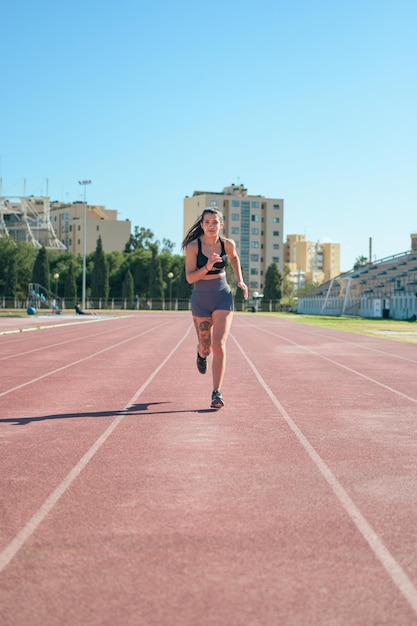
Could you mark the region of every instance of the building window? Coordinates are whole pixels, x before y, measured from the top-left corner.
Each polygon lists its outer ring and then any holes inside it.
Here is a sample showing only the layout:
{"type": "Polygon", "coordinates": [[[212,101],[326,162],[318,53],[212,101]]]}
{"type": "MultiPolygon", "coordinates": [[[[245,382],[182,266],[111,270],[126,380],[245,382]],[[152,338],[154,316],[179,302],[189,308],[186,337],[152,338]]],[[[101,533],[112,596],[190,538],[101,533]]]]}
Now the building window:
{"type": "Polygon", "coordinates": [[[238,207],[240,206],[240,202],[237,200],[232,200],[232,207],[238,207]]]}
{"type": "Polygon", "coordinates": [[[279,231],[273,231],[273,235],[274,237],[277,236],[278,238],[279,234],[279,231]]]}
{"type": "Polygon", "coordinates": [[[259,235],[259,228],[254,227],[254,228],[251,229],[251,234],[254,235],[259,235]]]}
{"type": "Polygon", "coordinates": [[[280,222],[280,218],[278,217],[274,217],[273,219],[273,223],[278,223],[280,222]]]}
{"type": "Polygon", "coordinates": [[[280,205],[278,204],[274,204],[273,207],[274,209],[278,210],[280,209],[280,205]]]}
{"type": "Polygon", "coordinates": [[[252,214],[251,217],[251,221],[255,222],[259,222],[260,220],[259,216],[257,215],[252,214]]]}
{"type": "Polygon", "coordinates": [[[251,254],[250,257],[251,262],[258,262],[259,260],[259,255],[257,254],[251,254]]]}
{"type": "Polygon", "coordinates": [[[274,263],[278,264],[279,262],[279,257],[272,257],[272,259],[273,263],[274,263]]]}
{"type": "Polygon", "coordinates": [[[258,281],[251,281],[250,284],[250,288],[254,289],[258,289],[259,287],[258,281]]]}
{"type": "Polygon", "coordinates": [[[241,203],[240,216],[241,216],[240,221],[241,226],[240,235],[240,259],[244,274],[245,275],[249,275],[249,252],[250,248],[249,244],[250,238],[250,202],[242,199],[241,203]]]}
{"type": "Polygon", "coordinates": [[[251,268],[251,275],[257,275],[259,274],[259,270],[256,268],[251,268]]]}
{"type": "Polygon", "coordinates": [[[99,225],[96,226],[96,231],[99,231],[99,225]]]}
{"type": "Polygon", "coordinates": [[[79,238],[77,241],[77,245],[81,245],[81,241],[79,238]]]}
{"type": "Polygon", "coordinates": [[[259,248],[259,242],[256,241],[252,241],[250,245],[251,245],[251,248],[259,248]]]}
{"type": "Polygon", "coordinates": [[[211,201],[210,204],[211,207],[217,207],[217,202],[215,201],[211,201]]]}
{"type": "Polygon", "coordinates": [[[251,207],[254,208],[259,208],[259,203],[258,201],[254,201],[251,203],[251,207]]]}
{"type": "Polygon", "coordinates": [[[279,244],[273,244],[273,249],[276,250],[274,249],[279,249],[279,244]]]}
{"type": "Polygon", "coordinates": [[[237,213],[232,213],[231,216],[231,220],[234,221],[239,221],[240,217],[241,216],[237,213]]]}
{"type": "Polygon", "coordinates": [[[231,227],[231,234],[239,234],[239,227],[231,227]]]}

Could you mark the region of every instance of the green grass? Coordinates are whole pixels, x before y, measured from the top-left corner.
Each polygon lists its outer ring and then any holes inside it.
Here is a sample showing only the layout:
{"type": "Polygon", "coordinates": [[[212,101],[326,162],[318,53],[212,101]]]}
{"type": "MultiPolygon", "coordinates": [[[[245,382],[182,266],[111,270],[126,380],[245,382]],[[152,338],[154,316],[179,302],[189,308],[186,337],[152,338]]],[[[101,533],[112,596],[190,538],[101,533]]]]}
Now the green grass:
{"type": "Polygon", "coordinates": [[[28,315],[26,311],[24,313],[8,312],[0,312],[0,318],[19,318],[28,317],[28,315]]]}
{"type": "Polygon", "coordinates": [[[285,313],[277,313],[275,314],[267,314],[293,322],[359,334],[385,338],[412,344],[417,344],[417,323],[386,319],[368,319],[344,317],[320,316],[285,313]]]}

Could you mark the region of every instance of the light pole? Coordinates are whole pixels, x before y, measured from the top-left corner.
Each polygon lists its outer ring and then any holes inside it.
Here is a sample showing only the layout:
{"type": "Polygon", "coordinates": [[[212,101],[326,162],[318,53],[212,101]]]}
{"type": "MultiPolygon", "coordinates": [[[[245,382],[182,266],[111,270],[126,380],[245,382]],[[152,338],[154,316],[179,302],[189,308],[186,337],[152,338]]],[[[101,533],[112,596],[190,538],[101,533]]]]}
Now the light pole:
{"type": "Polygon", "coordinates": [[[174,276],[175,275],[171,272],[170,271],[167,275],[167,276],[169,280],[169,310],[172,310],[172,280],[174,276]]]}
{"type": "Polygon", "coordinates": [[[57,298],[58,296],[58,287],[59,273],[55,273],[53,276],[55,281],[55,294],[57,298]]]}
{"type": "Polygon", "coordinates": [[[54,273],[53,277],[55,281],[55,296],[54,300],[55,304],[55,310],[56,314],[59,310],[58,301],[58,287],[59,273],[54,273]]]}
{"type": "Polygon", "coordinates": [[[82,286],[82,307],[85,311],[86,303],[86,248],[87,226],[87,216],[86,193],[86,186],[91,184],[92,180],[83,180],[78,183],[84,187],[84,214],[83,237],[83,263],[82,286]]]}

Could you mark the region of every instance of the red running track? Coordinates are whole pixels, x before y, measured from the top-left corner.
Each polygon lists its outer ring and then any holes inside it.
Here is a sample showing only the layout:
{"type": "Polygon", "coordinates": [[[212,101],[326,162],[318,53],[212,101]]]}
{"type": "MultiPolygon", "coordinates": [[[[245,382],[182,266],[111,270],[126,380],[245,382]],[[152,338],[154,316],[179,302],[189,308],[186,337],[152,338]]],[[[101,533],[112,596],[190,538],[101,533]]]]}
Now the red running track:
{"type": "MultiPolygon", "coordinates": [[[[189,314],[141,312],[128,317],[54,321],[51,328],[0,335],[0,613],[2,626],[134,626],[417,625],[417,354],[415,346],[306,326],[267,315],[236,314],[228,344],[228,364],[224,389],[226,406],[218,412],[210,410],[211,375],[201,376],[195,366],[196,339],[189,314]]],[[[37,320],[26,327],[44,324],[37,320]]]]}

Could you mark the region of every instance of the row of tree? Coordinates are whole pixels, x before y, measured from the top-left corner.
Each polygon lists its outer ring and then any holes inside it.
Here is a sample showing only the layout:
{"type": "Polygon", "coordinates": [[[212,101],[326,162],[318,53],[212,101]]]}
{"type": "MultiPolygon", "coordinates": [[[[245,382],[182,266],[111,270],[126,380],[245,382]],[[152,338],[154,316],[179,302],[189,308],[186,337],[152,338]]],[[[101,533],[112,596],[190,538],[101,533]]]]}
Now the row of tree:
{"type": "MultiPolygon", "coordinates": [[[[105,253],[99,237],[95,252],[86,256],[86,292],[89,299],[102,301],[104,307],[109,300],[126,300],[131,306],[138,297],[142,300],[190,299],[192,288],[185,279],[185,259],[183,255],[176,255],[172,252],[174,245],[168,240],[163,240],[162,247],[149,229],[135,227],[134,232],[130,237],[123,252],[115,251],[105,253]]],[[[26,242],[15,243],[10,237],[4,236],[0,238],[0,297],[24,301],[28,296],[28,284],[35,283],[41,285],[60,298],[64,298],[69,307],[82,295],[83,260],[81,256],[62,252],[34,248],[26,242]]],[[[282,277],[277,265],[273,263],[268,267],[265,277],[263,294],[265,300],[279,301],[283,295],[287,297],[292,294],[292,286],[288,279],[287,268],[282,277]]],[[[238,300],[242,298],[241,289],[235,289],[235,278],[230,267],[227,267],[228,279],[238,300]]]]}

